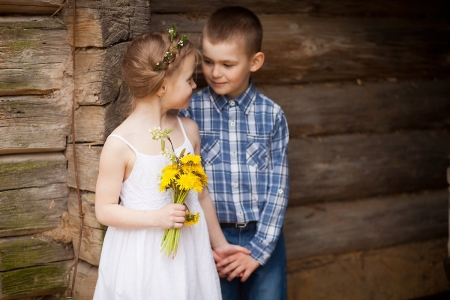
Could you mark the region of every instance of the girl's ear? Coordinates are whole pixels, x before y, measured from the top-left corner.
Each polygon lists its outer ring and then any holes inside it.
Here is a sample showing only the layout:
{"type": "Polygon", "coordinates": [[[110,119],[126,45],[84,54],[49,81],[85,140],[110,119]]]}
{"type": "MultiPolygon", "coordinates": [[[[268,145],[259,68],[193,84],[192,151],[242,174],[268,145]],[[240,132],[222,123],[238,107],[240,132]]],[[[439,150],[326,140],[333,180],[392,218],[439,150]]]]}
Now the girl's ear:
{"type": "Polygon", "coordinates": [[[163,97],[165,93],[167,88],[166,87],[166,83],[164,80],[163,83],[156,93],[161,99],[163,97]]]}
{"type": "Polygon", "coordinates": [[[252,57],[251,62],[250,72],[254,72],[258,70],[263,65],[265,58],[265,56],[263,52],[258,52],[252,57]]]}

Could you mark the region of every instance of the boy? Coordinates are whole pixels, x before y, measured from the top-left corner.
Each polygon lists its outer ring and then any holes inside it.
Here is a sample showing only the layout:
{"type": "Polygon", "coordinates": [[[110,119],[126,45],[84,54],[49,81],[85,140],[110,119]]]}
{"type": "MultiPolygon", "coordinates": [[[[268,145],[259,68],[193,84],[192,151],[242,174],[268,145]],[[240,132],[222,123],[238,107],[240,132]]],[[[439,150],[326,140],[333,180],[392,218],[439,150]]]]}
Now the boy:
{"type": "Polygon", "coordinates": [[[244,299],[273,300],[286,299],[286,258],[282,226],[289,193],[288,164],[287,160],[288,128],[284,114],[280,107],[257,90],[251,80],[250,75],[258,70],[264,63],[264,55],[261,51],[262,33],[262,26],[256,15],[246,8],[235,6],[220,8],[211,15],[204,28],[202,37],[203,71],[208,87],[193,95],[189,108],[179,114],[192,118],[198,123],[201,137],[201,153],[205,170],[209,179],[208,189],[214,202],[221,227],[228,241],[245,247],[252,251],[250,255],[239,253],[225,258],[215,255],[221,280],[222,295],[224,300],[240,300],[240,289],[244,299]]]}

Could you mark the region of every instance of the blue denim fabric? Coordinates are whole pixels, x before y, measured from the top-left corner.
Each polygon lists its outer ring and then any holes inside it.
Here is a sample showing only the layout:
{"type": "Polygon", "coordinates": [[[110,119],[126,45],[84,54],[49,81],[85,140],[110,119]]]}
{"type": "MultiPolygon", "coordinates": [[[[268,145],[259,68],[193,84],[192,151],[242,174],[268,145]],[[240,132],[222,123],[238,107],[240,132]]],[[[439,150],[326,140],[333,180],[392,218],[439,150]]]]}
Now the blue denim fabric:
{"type": "MultiPolygon", "coordinates": [[[[231,282],[224,278],[220,279],[223,300],[285,300],[287,296],[286,263],[286,256],[284,235],[281,233],[274,251],[265,265],[257,268],[244,283],[240,283],[240,278],[234,278],[231,282]],[[242,292],[243,298],[239,297],[242,292]]],[[[254,236],[256,232],[256,221],[248,225],[244,228],[221,228],[224,234],[229,243],[245,246],[254,236]]]]}

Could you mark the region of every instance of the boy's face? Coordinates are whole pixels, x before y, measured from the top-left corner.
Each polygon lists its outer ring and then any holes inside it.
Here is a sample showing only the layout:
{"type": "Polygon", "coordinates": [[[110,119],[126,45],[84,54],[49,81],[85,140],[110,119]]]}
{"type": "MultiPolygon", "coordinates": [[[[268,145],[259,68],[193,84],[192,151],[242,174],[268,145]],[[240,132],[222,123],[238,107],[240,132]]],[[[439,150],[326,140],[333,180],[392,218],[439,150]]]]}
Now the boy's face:
{"type": "Polygon", "coordinates": [[[237,42],[223,42],[215,44],[210,43],[208,39],[204,36],[202,43],[202,52],[203,56],[202,69],[206,80],[209,86],[219,95],[226,95],[233,99],[241,95],[249,87],[249,79],[252,66],[252,58],[249,58],[244,48],[237,42]]]}

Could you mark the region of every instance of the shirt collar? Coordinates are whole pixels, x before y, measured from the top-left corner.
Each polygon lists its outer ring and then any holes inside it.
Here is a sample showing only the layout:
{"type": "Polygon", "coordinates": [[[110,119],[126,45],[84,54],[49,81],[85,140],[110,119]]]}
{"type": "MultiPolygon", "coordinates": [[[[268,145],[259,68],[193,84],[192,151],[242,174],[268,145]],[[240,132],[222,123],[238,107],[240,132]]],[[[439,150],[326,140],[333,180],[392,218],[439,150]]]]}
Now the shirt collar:
{"type": "Polygon", "coordinates": [[[219,95],[215,93],[213,89],[209,87],[210,98],[219,114],[225,108],[230,101],[230,100],[234,100],[238,107],[246,114],[249,112],[251,105],[254,101],[256,97],[257,93],[256,88],[250,78],[249,86],[245,92],[235,99],[232,99],[225,95],[219,95]]]}

